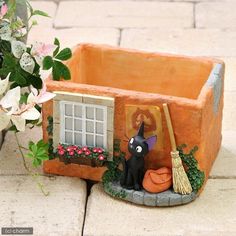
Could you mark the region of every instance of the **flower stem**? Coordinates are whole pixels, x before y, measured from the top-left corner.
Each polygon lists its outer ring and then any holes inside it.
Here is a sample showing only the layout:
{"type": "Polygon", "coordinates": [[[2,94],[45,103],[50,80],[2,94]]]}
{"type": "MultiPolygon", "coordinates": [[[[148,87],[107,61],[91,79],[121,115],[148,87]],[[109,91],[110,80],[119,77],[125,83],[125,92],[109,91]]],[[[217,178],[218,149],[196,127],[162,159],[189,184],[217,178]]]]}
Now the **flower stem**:
{"type": "Polygon", "coordinates": [[[19,150],[20,151],[23,162],[24,167],[30,174],[31,172],[28,166],[27,166],[24,154],[22,150],[22,146],[21,146],[17,135],[16,132],[14,132],[16,140],[19,150]]]}
{"type": "Polygon", "coordinates": [[[23,152],[22,149],[28,150],[30,150],[20,145],[19,139],[16,132],[14,132],[17,144],[18,147],[22,158],[24,167],[28,173],[33,179],[35,182],[36,180],[37,185],[41,191],[44,195],[44,196],[48,196],[49,194],[49,192],[44,189],[44,185],[39,181],[38,181],[37,177],[38,178],[40,174],[36,173],[33,173],[29,168],[26,163],[25,157],[23,152]]]}

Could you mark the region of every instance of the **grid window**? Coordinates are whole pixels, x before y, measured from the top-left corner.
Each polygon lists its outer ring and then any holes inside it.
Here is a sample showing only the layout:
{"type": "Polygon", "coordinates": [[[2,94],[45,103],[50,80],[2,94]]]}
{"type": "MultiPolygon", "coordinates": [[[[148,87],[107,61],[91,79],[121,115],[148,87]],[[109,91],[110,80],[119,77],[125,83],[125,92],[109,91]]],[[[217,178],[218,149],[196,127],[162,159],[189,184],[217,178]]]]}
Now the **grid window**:
{"type": "Polygon", "coordinates": [[[94,105],[79,103],[60,101],[61,119],[61,135],[60,140],[62,143],[87,146],[93,147],[95,146],[100,147],[107,148],[107,136],[106,132],[107,126],[106,120],[107,114],[107,107],[103,106],[94,105]]]}

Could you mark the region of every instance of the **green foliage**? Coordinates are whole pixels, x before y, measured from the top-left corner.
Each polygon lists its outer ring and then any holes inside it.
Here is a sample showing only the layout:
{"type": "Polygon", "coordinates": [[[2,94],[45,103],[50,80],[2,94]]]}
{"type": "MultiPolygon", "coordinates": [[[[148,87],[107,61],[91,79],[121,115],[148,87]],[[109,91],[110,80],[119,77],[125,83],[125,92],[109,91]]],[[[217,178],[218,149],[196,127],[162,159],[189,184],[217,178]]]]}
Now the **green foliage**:
{"type": "Polygon", "coordinates": [[[50,56],[46,56],[43,61],[43,69],[46,70],[50,70],[48,69],[52,68],[53,64],[53,58],[50,56]]]}
{"type": "Polygon", "coordinates": [[[37,16],[50,17],[46,12],[39,10],[35,10],[32,12],[32,16],[37,16]]]}
{"type": "Polygon", "coordinates": [[[104,174],[102,178],[103,188],[113,196],[119,198],[125,198],[126,196],[126,194],[124,190],[122,190],[118,192],[114,191],[110,186],[110,185],[112,182],[116,182],[120,180],[120,177],[122,172],[119,168],[120,163],[124,160],[125,156],[125,153],[120,150],[120,140],[114,140],[114,154],[113,161],[108,161],[104,164],[106,165],[108,169],[104,174]]]}
{"type": "Polygon", "coordinates": [[[49,158],[50,160],[55,158],[54,148],[53,143],[53,137],[52,139],[53,133],[53,118],[52,116],[48,116],[47,119],[48,123],[47,130],[49,138],[48,141],[48,146],[49,144],[48,148],[49,158]]]}
{"type": "Polygon", "coordinates": [[[64,61],[70,59],[72,57],[72,53],[70,49],[68,48],[66,48],[62,50],[55,56],[56,59],[64,61]]]}
{"type": "Polygon", "coordinates": [[[189,153],[185,154],[183,151],[183,150],[186,146],[187,145],[182,145],[178,147],[179,154],[184,164],[186,165],[187,169],[187,175],[191,184],[192,188],[194,192],[198,192],[200,188],[201,188],[203,184],[205,179],[205,175],[204,172],[199,170],[198,167],[198,163],[194,156],[195,152],[199,149],[198,148],[196,145],[189,153]]]}
{"type": "Polygon", "coordinates": [[[46,142],[45,144],[43,140],[41,140],[36,143],[30,141],[28,146],[29,148],[29,153],[26,154],[26,158],[27,157],[32,159],[32,163],[34,167],[37,167],[41,165],[43,163],[41,162],[49,159],[48,154],[48,145],[46,142]]]}
{"type": "Polygon", "coordinates": [[[54,80],[58,80],[62,77],[65,80],[69,80],[71,79],[71,75],[69,70],[66,65],[59,61],[54,61],[53,66],[53,76],[54,80]]]}
{"type": "Polygon", "coordinates": [[[69,70],[67,66],[60,61],[65,61],[71,58],[72,56],[72,54],[71,49],[67,48],[65,48],[60,51],[60,43],[58,39],[56,37],[53,44],[57,46],[53,53],[53,57],[49,56],[45,57],[43,61],[43,69],[47,70],[52,68],[52,71],[53,79],[58,81],[61,77],[62,78],[65,80],[69,80],[71,79],[71,75],[69,70]]]}
{"type": "Polygon", "coordinates": [[[53,53],[53,57],[55,57],[58,53],[60,49],[60,42],[56,37],[54,40],[54,45],[58,46],[57,47],[54,51],[53,53]]]}

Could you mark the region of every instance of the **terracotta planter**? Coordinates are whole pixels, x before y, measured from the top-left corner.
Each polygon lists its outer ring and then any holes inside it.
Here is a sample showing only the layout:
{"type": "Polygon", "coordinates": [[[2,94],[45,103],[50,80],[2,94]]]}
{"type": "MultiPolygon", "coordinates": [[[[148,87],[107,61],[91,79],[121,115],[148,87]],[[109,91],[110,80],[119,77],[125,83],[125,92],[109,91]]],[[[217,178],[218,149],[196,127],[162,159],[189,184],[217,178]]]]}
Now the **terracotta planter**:
{"type": "MultiPolygon", "coordinates": [[[[145,136],[150,136],[157,133],[158,141],[154,148],[145,159],[146,169],[157,169],[164,166],[171,169],[170,144],[169,137],[162,107],[163,102],[168,103],[175,133],[177,145],[187,144],[189,149],[196,145],[199,147],[196,157],[199,163],[199,169],[204,171],[207,179],[213,163],[218,153],[221,143],[221,131],[223,99],[224,64],[221,60],[207,58],[178,56],[166,54],[148,53],[106,46],[83,44],[75,48],[73,56],[67,63],[71,71],[72,77],[71,81],[53,81],[49,78],[47,82],[48,89],[53,92],[60,91],[60,95],[57,99],[61,98],[66,100],[64,93],[78,95],[81,102],[90,95],[101,97],[105,96],[114,99],[114,120],[114,124],[110,123],[106,126],[114,128],[114,137],[121,140],[121,149],[128,154],[127,147],[127,138],[136,133],[141,118],[145,120],[145,136]]],[[[60,137],[60,110],[55,109],[52,101],[43,105],[43,121],[44,139],[47,140],[47,116],[54,116],[54,129],[55,141],[60,137]]],[[[53,164],[48,161],[44,164],[45,171],[59,172],[53,168],[53,164]],[[50,164],[50,170],[46,167],[50,164]]],[[[67,173],[69,176],[71,170],[67,169],[67,173]]],[[[112,141],[113,136],[106,139],[112,141]]]]}

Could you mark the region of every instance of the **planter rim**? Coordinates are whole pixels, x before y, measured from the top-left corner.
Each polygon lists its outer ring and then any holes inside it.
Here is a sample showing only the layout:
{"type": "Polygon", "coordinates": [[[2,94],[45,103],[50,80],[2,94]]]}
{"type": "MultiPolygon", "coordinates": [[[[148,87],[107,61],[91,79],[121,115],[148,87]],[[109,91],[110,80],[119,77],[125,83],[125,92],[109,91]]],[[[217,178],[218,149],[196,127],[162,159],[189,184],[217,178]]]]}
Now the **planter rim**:
{"type": "MultiPolygon", "coordinates": [[[[209,81],[214,71],[217,66],[224,70],[225,65],[223,61],[217,58],[210,57],[196,56],[190,56],[167,53],[151,52],[147,52],[142,50],[130,49],[112,46],[107,45],[103,44],[98,44],[82,43],[78,44],[72,48],[73,55],[79,50],[89,48],[99,48],[110,49],[118,51],[123,51],[132,53],[137,54],[141,54],[145,56],[152,57],[161,56],[170,58],[183,59],[188,59],[193,62],[212,63],[212,68],[208,77],[202,87],[197,97],[195,98],[189,98],[182,96],[167,95],[160,93],[156,93],[137,91],[117,88],[111,87],[97,85],[93,85],[69,81],[53,81],[51,74],[46,80],[47,86],[49,91],[55,92],[69,92],[80,91],[80,93],[87,94],[99,95],[104,94],[104,96],[112,97],[127,96],[134,99],[141,97],[145,105],[145,100],[153,99],[153,100],[157,99],[160,101],[166,102],[170,104],[173,103],[184,104],[185,106],[201,108],[205,107],[206,98],[210,93],[214,85],[210,84],[209,81]],[[65,91],[64,87],[68,88],[65,91]]],[[[68,64],[69,61],[64,64],[68,64]]]]}

